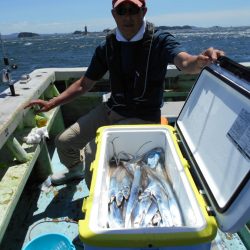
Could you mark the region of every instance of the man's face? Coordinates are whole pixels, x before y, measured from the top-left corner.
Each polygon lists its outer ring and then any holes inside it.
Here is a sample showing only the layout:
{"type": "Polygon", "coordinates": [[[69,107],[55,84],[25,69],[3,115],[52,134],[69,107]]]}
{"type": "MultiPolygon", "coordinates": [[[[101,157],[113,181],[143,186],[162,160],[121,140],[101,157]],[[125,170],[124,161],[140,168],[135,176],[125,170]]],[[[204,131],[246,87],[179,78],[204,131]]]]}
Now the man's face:
{"type": "Polygon", "coordinates": [[[147,11],[146,7],[140,8],[136,5],[130,3],[126,3],[126,2],[119,5],[114,9],[112,9],[112,14],[116,22],[117,26],[125,38],[129,40],[137,33],[142,25],[143,21],[143,19],[147,11]]]}

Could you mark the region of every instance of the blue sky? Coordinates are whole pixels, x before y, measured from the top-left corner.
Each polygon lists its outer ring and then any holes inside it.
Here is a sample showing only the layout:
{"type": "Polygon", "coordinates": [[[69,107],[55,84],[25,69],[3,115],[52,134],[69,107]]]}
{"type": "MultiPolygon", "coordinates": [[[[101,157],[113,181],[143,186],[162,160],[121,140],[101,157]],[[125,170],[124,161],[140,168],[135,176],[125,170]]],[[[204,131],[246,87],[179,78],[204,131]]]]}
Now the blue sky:
{"type": "MultiPolygon", "coordinates": [[[[17,0],[1,0],[0,25],[0,33],[7,34],[25,31],[40,33],[57,33],[72,32],[76,30],[83,30],[85,25],[87,26],[89,31],[100,31],[106,28],[110,28],[114,27],[114,22],[110,12],[111,8],[111,0],[17,0]]],[[[216,25],[223,26],[240,26],[245,25],[250,26],[250,0],[156,0],[147,0],[148,11],[146,19],[153,22],[157,25],[164,25],[168,26],[179,25],[191,25],[203,27],[208,27],[216,25]]]]}

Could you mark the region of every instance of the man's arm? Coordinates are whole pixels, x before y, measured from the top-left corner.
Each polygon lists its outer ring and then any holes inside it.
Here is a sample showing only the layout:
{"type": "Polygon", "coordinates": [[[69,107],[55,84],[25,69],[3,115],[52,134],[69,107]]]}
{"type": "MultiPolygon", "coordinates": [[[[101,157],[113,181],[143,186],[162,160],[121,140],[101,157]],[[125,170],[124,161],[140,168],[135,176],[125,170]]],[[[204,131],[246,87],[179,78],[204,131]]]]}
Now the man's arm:
{"type": "Polygon", "coordinates": [[[96,81],[94,81],[84,76],[78,80],[76,81],[68,88],[58,96],[48,101],[43,100],[39,99],[31,101],[29,104],[24,107],[24,108],[31,107],[35,105],[39,105],[41,109],[37,112],[43,112],[48,111],[52,109],[57,106],[64,104],[71,101],[72,100],[76,97],[81,95],[87,92],[95,85],[96,81]]]}
{"type": "Polygon", "coordinates": [[[213,48],[210,48],[198,55],[191,55],[185,52],[180,52],[174,59],[174,64],[181,70],[187,73],[192,74],[196,74],[200,72],[202,68],[211,64],[211,63],[216,61],[220,56],[225,56],[224,52],[213,48]]]}

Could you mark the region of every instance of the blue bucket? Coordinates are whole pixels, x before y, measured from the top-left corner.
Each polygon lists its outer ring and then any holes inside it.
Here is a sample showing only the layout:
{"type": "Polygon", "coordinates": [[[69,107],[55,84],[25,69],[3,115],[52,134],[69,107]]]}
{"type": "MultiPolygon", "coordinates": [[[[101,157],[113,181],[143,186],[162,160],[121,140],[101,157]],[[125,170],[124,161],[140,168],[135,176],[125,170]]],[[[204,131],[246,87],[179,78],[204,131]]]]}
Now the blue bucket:
{"type": "Polygon", "coordinates": [[[23,249],[24,250],[75,250],[75,247],[67,237],[61,234],[43,234],[29,242],[23,249]]]}

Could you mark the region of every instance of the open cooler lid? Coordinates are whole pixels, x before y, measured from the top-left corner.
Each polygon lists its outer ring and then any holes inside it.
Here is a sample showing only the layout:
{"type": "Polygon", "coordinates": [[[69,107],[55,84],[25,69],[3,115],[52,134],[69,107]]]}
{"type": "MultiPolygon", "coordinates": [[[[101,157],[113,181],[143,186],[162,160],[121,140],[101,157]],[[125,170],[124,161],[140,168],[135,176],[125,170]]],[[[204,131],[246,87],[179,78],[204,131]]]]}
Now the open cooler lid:
{"type": "Polygon", "coordinates": [[[217,221],[221,230],[233,232],[239,230],[250,218],[250,108],[250,70],[236,63],[223,56],[217,63],[203,69],[198,78],[177,120],[176,125],[177,130],[183,142],[187,156],[192,165],[191,170],[199,180],[215,213],[217,221]]]}

